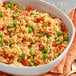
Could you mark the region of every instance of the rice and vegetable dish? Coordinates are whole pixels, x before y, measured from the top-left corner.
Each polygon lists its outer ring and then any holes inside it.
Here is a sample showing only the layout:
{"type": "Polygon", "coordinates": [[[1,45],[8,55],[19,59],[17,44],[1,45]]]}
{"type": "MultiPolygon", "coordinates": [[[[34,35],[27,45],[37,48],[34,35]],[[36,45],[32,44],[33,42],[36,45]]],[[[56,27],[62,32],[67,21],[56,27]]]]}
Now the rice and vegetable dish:
{"type": "Polygon", "coordinates": [[[39,11],[33,6],[24,7],[20,7],[17,3],[9,1],[7,2],[0,2],[0,62],[11,65],[18,66],[32,66],[30,67],[42,65],[49,63],[55,59],[64,51],[67,46],[68,42],[68,32],[65,26],[65,25],[62,20],[57,18],[53,16],[51,16],[47,13],[43,11],[39,11]]]}

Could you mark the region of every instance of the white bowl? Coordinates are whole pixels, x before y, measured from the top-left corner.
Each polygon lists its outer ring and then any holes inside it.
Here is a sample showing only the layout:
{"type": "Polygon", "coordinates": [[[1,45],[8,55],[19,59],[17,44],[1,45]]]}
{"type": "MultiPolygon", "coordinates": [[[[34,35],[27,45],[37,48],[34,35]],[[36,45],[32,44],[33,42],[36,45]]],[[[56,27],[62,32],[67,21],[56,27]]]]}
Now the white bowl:
{"type": "MultiPolygon", "coordinates": [[[[22,75],[20,76],[25,75],[39,75],[47,72],[56,66],[63,58],[68,51],[70,46],[71,46],[72,42],[74,38],[75,31],[74,26],[71,21],[65,14],[55,7],[46,2],[42,0],[12,0],[10,1],[15,1],[16,2],[21,6],[27,6],[31,5],[35,6],[38,10],[43,10],[50,13],[50,14],[59,18],[62,19],[62,20],[65,24],[67,28],[69,36],[69,42],[67,47],[61,55],[57,58],[51,62],[47,64],[42,66],[32,67],[25,67],[13,66],[1,63],[0,64],[0,71],[1,71],[15,75],[22,75]]],[[[1,1],[9,1],[7,0],[0,0],[1,1]]]]}

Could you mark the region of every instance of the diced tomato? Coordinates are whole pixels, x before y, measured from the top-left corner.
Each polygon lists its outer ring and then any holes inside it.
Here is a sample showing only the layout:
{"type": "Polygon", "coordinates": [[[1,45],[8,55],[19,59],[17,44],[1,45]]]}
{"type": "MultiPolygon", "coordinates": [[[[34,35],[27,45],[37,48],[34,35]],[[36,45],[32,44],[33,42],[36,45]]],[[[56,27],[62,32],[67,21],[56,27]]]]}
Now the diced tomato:
{"type": "Polygon", "coordinates": [[[7,1],[6,1],[4,2],[3,3],[3,8],[7,3],[7,1]]]}
{"type": "Polygon", "coordinates": [[[44,45],[40,45],[39,50],[43,50],[44,49],[44,45]]]}
{"type": "Polygon", "coordinates": [[[65,31],[65,25],[62,25],[61,30],[64,31],[65,31]]]}
{"type": "Polygon", "coordinates": [[[32,44],[31,44],[28,46],[29,50],[32,46],[32,44]]]}
{"type": "Polygon", "coordinates": [[[57,43],[52,43],[52,47],[56,47],[57,43]]]}
{"type": "Polygon", "coordinates": [[[34,63],[36,66],[37,66],[41,63],[37,61],[38,62],[34,63]]]}
{"type": "Polygon", "coordinates": [[[29,64],[27,60],[23,59],[22,58],[21,63],[25,66],[29,66],[29,64]]]}
{"type": "Polygon", "coordinates": [[[8,58],[8,54],[4,54],[4,58],[7,59],[8,58]]]}
{"type": "Polygon", "coordinates": [[[60,49],[62,49],[62,45],[59,44],[58,47],[60,49]]]}
{"type": "Polygon", "coordinates": [[[3,24],[2,28],[0,29],[2,30],[6,29],[8,25],[7,24],[3,24]]]}
{"type": "Polygon", "coordinates": [[[8,43],[5,43],[6,46],[8,46],[8,43]]]}
{"type": "Polygon", "coordinates": [[[64,42],[64,39],[61,40],[64,42]]]}
{"type": "Polygon", "coordinates": [[[11,33],[7,34],[10,36],[11,36],[11,33]]]}
{"type": "Polygon", "coordinates": [[[36,22],[40,22],[42,20],[40,19],[36,19],[36,22]]]}
{"type": "Polygon", "coordinates": [[[49,26],[51,23],[48,23],[49,26]]]}
{"type": "Polygon", "coordinates": [[[29,13],[28,12],[23,15],[25,16],[29,16],[29,13]]]}
{"type": "Polygon", "coordinates": [[[28,11],[33,10],[36,8],[33,6],[29,6],[26,10],[28,11]]]}
{"type": "Polygon", "coordinates": [[[50,31],[45,31],[44,33],[50,34],[54,34],[50,31]]]}
{"type": "Polygon", "coordinates": [[[22,41],[25,41],[26,39],[26,37],[24,37],[23,36],[22,41]]]}

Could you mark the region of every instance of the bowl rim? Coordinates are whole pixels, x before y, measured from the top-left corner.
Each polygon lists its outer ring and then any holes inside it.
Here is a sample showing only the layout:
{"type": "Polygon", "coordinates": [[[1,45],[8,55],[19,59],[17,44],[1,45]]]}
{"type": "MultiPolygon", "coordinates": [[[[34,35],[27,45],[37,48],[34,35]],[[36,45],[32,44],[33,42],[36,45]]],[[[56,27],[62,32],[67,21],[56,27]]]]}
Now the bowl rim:
{"type": "Polygon", "coordinates": [[[14,68],[22,69],[26,69],[24,68],[29,69],[35,69],[49,65],[50,65],[60,59],[61,56],[66,52],[68,52],[68,50],[70,47],[73,41],[75,34],[75,30],[74,26],[72,22],[69,18],[65,13],[55,6],[43,0],[36,0],[41,2],[44,3],[45,3],[50,6],[54,8],[62,14],[68,19],[72,26],[73,32],[73,34],[72,35],[69,43],[65,49],[61,54],[60,56],[59,56],[51,62],[44,65],[36,66],[37,67],[32,67],[20,66],[8,65],[9,64],[0,63],[0,65],[7,67],[10,67],[16,69],[14,68]]]}

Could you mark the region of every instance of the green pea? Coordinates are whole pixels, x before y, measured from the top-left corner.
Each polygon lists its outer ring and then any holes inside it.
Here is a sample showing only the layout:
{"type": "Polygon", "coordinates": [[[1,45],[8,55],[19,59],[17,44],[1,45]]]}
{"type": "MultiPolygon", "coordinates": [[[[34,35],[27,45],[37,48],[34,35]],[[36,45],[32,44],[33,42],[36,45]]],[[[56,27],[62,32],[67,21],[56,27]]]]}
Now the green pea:
{"type": "Polygon", "coordinates": [[[43,36],[41,35],[38,37],[41,38],[43,36]]]}
{"type": "Polygon", "coordinates": [[[31,56],[35,55],[34,54],[34,52],[32,51],[30,51],[31,56]]]}
{"type": "Polygon", "coordinates": [[[48,37],[51,37],[51,34],[47,34],[48,37]]]}
{"type": "Polygon", "coordinates": [[[31,45],[33,43],[31,39],[30,41],[31,45]]]}
{"type": "Polygon", "coordinates": [[[0,33],[0,37],[4,36],[2,35],[4,34],[0,33]]]}
{"type": "Polygon", "coordinates": [[[35,60],[33,59],[31,59],[31,61],[33,64],[35,60]]]}
{"type": "Polygon", "coordinates": [[[34,15],[35,14],[31,12],[30,15],[34,15]]]}
{"type": "Polygon", "coordinates": [[[61,30],[59,33],[58,31],[58,36],[61,36],[62,34],[61,30]]]}
{"type": "Polygon", "coordinates": [[[36,15],[33,17],[38,17],[36,15]]]}
{"type": "Polygon", "coordinates": [[[26,23],[26,27],[29,27],[28,23],[27,25],[26,23]]]}
{"type": "Polygon", "coordinates": [[[64,42],[60,39],[57,39],[56,42],[60,42],[60,44],[64,42]]]}
{"type": "Polygon", "coordinates": [[[12,4],[12,2],[10,1],[8,1],[8,4],[12,4]]]}
{"type": "Polygon", "coordinates": [[[11,16],[14,18],[16,18],[16,15],[14,14],[11,16]]]}
{"type": "Polygon", "coordinates": [[[15,27],[17,24],[17,23],[14,19],[13,24],[15,27]]]}
{"type": "Polygon", "coordinates": [[[49,44],[49,41],[47,39],[47,44],[49,44]]]}
{"type": "Polygon", "coordinates": [[[57,42],[56,46],[60,45],[58,44],[57,42]]]}
{"type": "Polygon", "coordinates": [[[36,28],[33,26],[31,26],[31,29],[34,30],[36,28]]]}
{"type": "Polygon", "coordinates": [[[37,65],[33,64],[32,67],[35,67],[37,65]]]}
{"type": "Polygon", "coordinates": [[[0,17],[4,16],[3,15],[0,11],[0,17]]]}
{"type": "Polygon", "coordinates": [[[43,34],[43,32],[41,31],[38,33],[43,34]]]}
{"type": "Polygon", "coordinates": [[[13,45],[13,42],[10,42],[9,46],[10,44],[10,46],[13,45]]]}
{"type": "Polygon", "coordinates": [[[1,40],[1,44],[4,44],[4,42],[5,41],[1,40]]]}
{"type": "Polygon", "coordinates": [[[19,13],[19,10],[16,10],[16,13],[19,13]]]}
{"type": "Polygon", "coordinates": [[[70,40],[69,39],[68,36],[65,36],[64,39],[66,41],[70,40]]]}
{"type": "Polygon", "coordinates": [[[0,47],[4,47],[5,45],[4,44],[0,47]]]}
{"type": "Polygon", "coordinates": [[[44,36],[48,36],[47,32],[46,34],[45,32],[44,36]]]}
{"type": "Polygon", "coordinates": [[[8,7],[8,5],[3,6],[7,9],[8,7]]]}
{"type": "Polygon", "coordinates": [[[22,57],[19,57],[19,61],[23,60],[22,59],[22,57]]]}
{"type": "Polygon", "coordinates": [[[44,48],[44,53],[45,53],[49,50],[47,48],[44,48]]]}
{"type": "Polygon", "coordinates": [[[32,29],[31,28],[27,29],[30,31],[28,32],[32,32],[32,29]]]}
{"type": "Polygon", "coordinates": [[[13,4],[10,4],[10,7],[13,8],[13,4]]]}
{"type": "Polygon", "coordinates": [[[11,28],[11,24],[9,24],[7,28],[11,28]]]}
{"type": "Polygon", "coordinates": [[[44,54],[43,57],[45,59],[49,56],[46,54],[44,54]]]}
{"type": "Polygon", "coordinates": [[[20,56],[22,57],[23,60],[25,57],[25,55],[20,56]]]}

